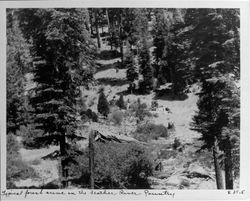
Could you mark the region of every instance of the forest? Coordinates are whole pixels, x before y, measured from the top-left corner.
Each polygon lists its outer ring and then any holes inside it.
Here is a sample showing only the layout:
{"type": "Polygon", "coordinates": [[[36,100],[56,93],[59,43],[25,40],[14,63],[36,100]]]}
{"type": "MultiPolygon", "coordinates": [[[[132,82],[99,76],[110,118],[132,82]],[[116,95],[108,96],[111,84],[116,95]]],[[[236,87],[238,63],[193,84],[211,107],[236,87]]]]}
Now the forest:
{"type": "Polygon", "coordinates": [[[239,189],[240,166],[240,9],[159,8],[6,8],[6,46],[7,124],[7,165],[6,186],[11,189],[22,188],[65,189],[69,188],[106,189],[239,189]]]}

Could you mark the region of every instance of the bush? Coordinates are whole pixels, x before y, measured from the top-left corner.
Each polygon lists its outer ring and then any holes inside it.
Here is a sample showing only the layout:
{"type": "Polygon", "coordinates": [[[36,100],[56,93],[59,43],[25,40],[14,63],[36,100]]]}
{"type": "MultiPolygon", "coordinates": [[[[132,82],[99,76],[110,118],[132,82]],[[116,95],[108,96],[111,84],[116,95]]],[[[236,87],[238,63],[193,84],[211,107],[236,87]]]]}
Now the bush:
{"type": "Polygon", "coordinates": [[[82,110],[81,115],[82,120],[90,119],[94,122],[98,122],[98,115],[90,109],[85,110],[87,111],[83,111],[82,110]]]}
{"type": "Polygon", "coordinates": [[[181,146],[181,143],[179,139],[177,138],[175,138],[173,145],[173,149],[175,150],[181,146]]]}
{"type": "Polygon", "coordinates": [[[147,108],[147,105],[145,103],[141,103],[140,99],[138,99],[138,100],[130,105],[130,109],[132,113],[133,112],[135,114],[135,118],[136,117],[141,121],[143,121],[146,116],[150,116],[152,115],[147,108]]]}
{"type": "MultiPolygon", "coordinates": [[[[152,175],[153,169],[152,162],[150,158],[150,154],[141,146],[136,144],[123,144],[110,142],[105,144],[105,143],[96,142],[95,145],[95,184],[100,188],[112,189],[116,188],[142,189],[149,188],[147,177],[152,175]]],[[[89,172],[88,163],[89,165],[88,156],[88,149],[85,149],[82,155],[77,158],[77,160],[80,165],[74,166],[73,164],[70,170],[70,175],[75,178],[73,182],[84,187],[89,187],[89,172]]]]}
{"type": "Polygon", "coordinates": [[[113,123],[114,122],[115,125],[121,125],[121,124],[123,120],[123,116],[124,116],[123,112],[119,110],[116,110],[112,112],[110,119],[113,123]]]}
{"type": "Polygon", "coordinates": [[[16,188],[14,182],[19,180],[22,179],[33,178],[37,177],[37,175],[34,169],[23,162],[18,152],[19,148],[18,143],[16,140],[14,135],[12,134],[8,134],[7,137],[7,172],[6,176],[7,184],[7,188],[16,188]]]}
{"type": "Polygon", "coordinates": [[[21,126],[19,131],[17,132],[21,137],[22,135],[22,143],[24,147],[24,148],[29,149],[37,149],[46,147],[42,141],[36,139],[43,136],[43,131],[35,128],[35,125],[30,124],[30,125],[25,126],[21,126]]]}
{"type": "Polygon", "coordinates": [[[156,140],[160,137],[169,137],[168,130],[165,126],[160,124],[161,125],[152,124],[154,123],[150,123],[148,124],[139,125],[134,133],[134,138],[140,141],[148,142],[149,141],[153,139],[156,140]]]}
{"type": "Polygon", "coordinates": [[[174,123],[172,122],[168,122],[168,129],[172,129],[172,131],[175,127],[174,123]]]}
{"type": "Polygon", "coordinates": [[[159,107],[159,105],[157,101],[158,100],[153,100],[151,103],[151,109],[153,110],[159,107]]]}

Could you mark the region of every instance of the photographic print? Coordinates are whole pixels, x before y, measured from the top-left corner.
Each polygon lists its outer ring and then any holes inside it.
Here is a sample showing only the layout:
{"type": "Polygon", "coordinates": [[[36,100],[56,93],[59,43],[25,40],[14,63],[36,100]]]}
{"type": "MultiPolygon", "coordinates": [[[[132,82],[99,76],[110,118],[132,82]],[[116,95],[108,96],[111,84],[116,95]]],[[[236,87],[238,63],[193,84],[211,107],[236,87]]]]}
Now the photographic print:
{"type": "Polygon", "coordinates": [[[151,190],[161,190],[170,194],[172,190],[234,190],[240,192],[241,114],[241,25],[241,8],[210,8],[110,7],[62,7],[45,8],[6,8],[6,160],[6,189],[95,190],[102,192],[109,190],[132,190],[151,194],[151,190]]]}

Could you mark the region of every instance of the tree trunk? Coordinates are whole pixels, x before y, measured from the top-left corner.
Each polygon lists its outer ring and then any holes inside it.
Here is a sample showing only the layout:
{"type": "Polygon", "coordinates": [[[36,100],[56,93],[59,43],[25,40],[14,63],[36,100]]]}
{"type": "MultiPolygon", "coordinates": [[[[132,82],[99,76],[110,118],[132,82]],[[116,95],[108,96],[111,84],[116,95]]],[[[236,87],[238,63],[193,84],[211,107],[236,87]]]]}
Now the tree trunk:
{"type": "Polygon", "coordinates": [[[174,73],[175,75],[174,68],[173,66],[170,66],[170,77],[172,85],[171,90],[171,95],[172,99],[174,99],[176,94],[175,85],[175,77],[174,73]]]}
{"type": "Polygon", "coordinates": [[[217,189],[224,189],[224,186],[222,174],[222,169],[221,171],[220,165],[218,159],[218,153],[219,151],[217,139],[216,138],[214,142],[213,153],[214,163],[215,171],[216,179],[217,189]]]}
{"type": "Polygon", "coordinates": [[[68,176],[68,171],[67,173],[65,158],[64,158],[66,155],[66,140],[65,135],[63,135],[60,141],[60,153],[62,158],[61,159],[62,178],[62,187],[65,188],[68,186],[67,178],[68,176]]]}
{"type": "Polygon", "coordinates": [[[98,48],[101,48],[100,37],[99,29],[98,28],[98,23],[97,12],[95,9],[95,22],[96,34],[97,40],[98,48]]]}
{"type": "Polygon", "coordinates": [[[89,163],[90,179],[90,189],[94,189],[94,143],[93,145],[94,141],[94,131],[91,131],[91,132],[89,136],[89,163]]]}
{"type": "Polygon", "coordinates": [[[229,138],[226,143],[227,143],[225,147],[225,179],[226,189],[233,189],[233,166],[232,159],[231,148],[231,144],[229,140],[229,138]]]}
{"type": "Polygon", "coordinates": [[[124,60],[123,47],[123,41],[121,39],[120,43],[120,47],[121,59],[121,63],[122,65],[124,60]]]}
{"type": "Polygon", "coordinates": [[[85,25],[86,29],[89,33],[90,29],[89,25],[86,20],[85,25]]]}
{"type": "Polygon", "coordinates": [[[120,20],[119,30],[119,34],[120,48],[121,60],[121,64],[123,64],[123,63],[124,57],[123,59],[124,56],[123,51],[123,47],[122,32],[122,16],[120,20]]]}
{"type": "Polygon", "coordinates": [[[108,12],[108,8],[106,8],[106,15],[108,26],[108,32],[110,35],[110,25],[108,12]]]}
{"type": "Polygon", "coordinates": [[[93,17],[91,12],[91,15],[89,17],[90,23],[90,27],[91,35],[95,34],[93,32],[93,23],[92,19],[93,17]]]}

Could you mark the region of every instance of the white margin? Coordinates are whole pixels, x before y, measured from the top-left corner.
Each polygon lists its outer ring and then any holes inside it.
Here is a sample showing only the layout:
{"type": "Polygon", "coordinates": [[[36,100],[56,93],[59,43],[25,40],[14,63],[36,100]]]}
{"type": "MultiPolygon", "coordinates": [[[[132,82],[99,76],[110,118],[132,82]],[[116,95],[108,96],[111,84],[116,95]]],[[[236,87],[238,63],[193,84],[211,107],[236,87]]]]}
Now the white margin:
{"type": "MultiPolygon", "coordinates": [[[[233,195],[228,195],[227,190],[174,190],[168,191],[176,194],[174,200],[250,200],[250,134],[247,132],[250,132],[250,85],[250,4],[249,0],[195,0],[138,0],[96,0],[74,1],[67,0],[69,1],[0,1],[0,69],[1,67],[0,76],[0,95],[1,99],[0,106],[0,115],[1,169],[1,193],[6,187],[6,105],[6,11],[5,13],[6,8],[41,8],[64,7],[146,7],[191,8],[240,8],[241,24],[240,30],[241,34],[240,41],[241,39],[241,147],[240,182],[240,189],[246,192],[242,195],[237,194],[233,195]]],[[[41,196],[30,196],[27,200],[46,200],[50,199],[55,200],[59,199],[64,200],[120,200],[173,200],[173,198],[161,196],[146,197],[143,190],[139,190],[136,192],[142,192],[142,196],[111,196],[107,195],[99,196],[49,196],[45,195],[41,196]]],[[[109,192],[115,192],[119,194],[119,190],[112,190],[109,192]]],[[[26,199],[18,196],[16,199],[21,200],[26,199]]],[[[9,198],[2,196],[1,199],[8,200],[9,198]]],[[[92,190],[84,190],[89,194],[92,190]]],[[[158,190],[152,190],[152,192],[158,192],[158,190]]],[[[76,192],[79,190],[69,190],[76,192]]],[[[62,190],[66,193],[68,190],[62,190]]]]}

